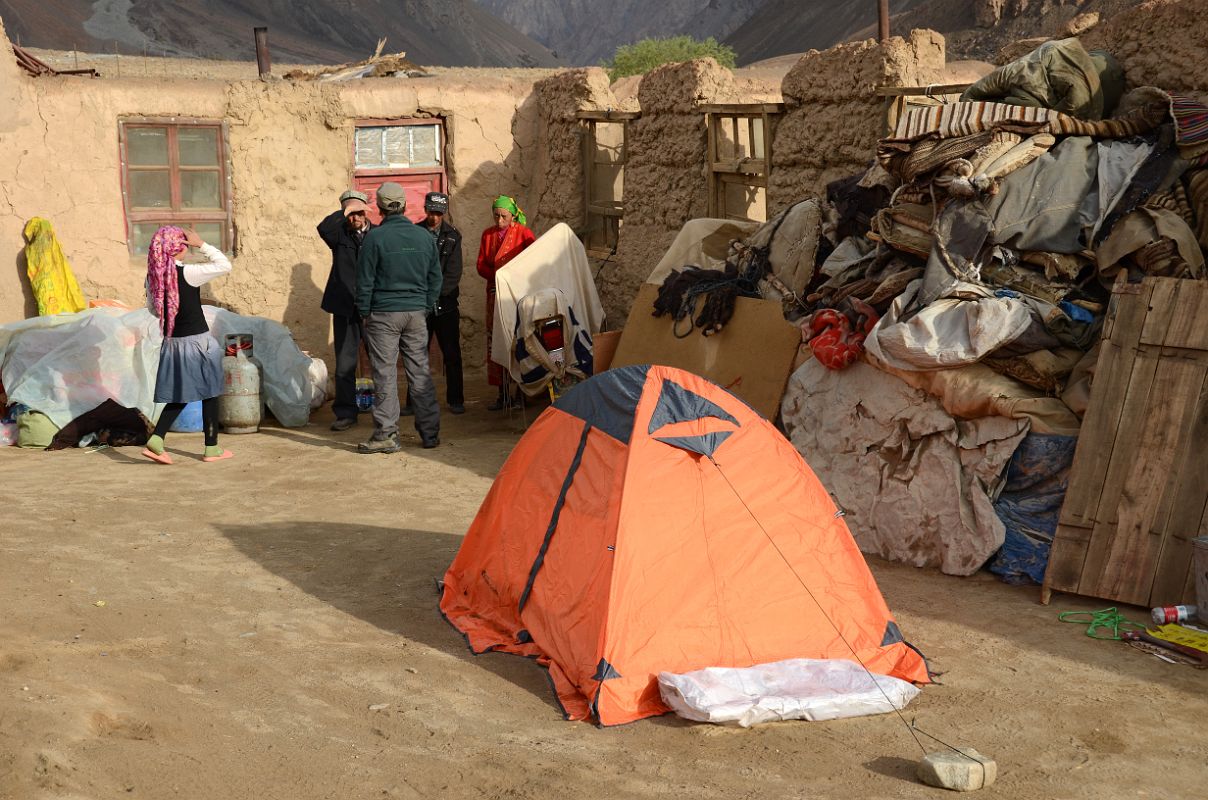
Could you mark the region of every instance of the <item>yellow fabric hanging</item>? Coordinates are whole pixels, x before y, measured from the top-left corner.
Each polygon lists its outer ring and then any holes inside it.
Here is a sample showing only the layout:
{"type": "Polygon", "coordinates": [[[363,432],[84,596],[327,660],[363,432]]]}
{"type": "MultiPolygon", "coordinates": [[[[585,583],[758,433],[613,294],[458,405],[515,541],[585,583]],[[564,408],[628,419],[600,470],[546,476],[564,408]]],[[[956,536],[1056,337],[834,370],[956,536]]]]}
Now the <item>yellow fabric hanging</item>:
{"type": "Polygon", "coordinates": [[[35,216],[25,226],[27,272],[37,304],[39,315],[44,316],[62,313],[75,313],[86,309],[85,299],[49,221],[35,216]]]}

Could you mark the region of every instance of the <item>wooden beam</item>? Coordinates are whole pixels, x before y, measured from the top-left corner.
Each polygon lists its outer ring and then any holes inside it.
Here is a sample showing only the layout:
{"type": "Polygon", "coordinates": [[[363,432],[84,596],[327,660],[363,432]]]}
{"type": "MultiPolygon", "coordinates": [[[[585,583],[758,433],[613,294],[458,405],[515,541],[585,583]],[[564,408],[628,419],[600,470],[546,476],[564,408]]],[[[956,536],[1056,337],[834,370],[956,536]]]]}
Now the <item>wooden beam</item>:
{"type": "Polygon", "coordinates": [[[764,114],[782,113],[785,109],[785,103],[754,103],[752,104],[703,104],[697,107],[698,111],[708,114],[749,115],[758,117],[764,114]]]}
{"type": "Polygon", "coordinates": [[[765,158],[743,158],[724,161],[714,161],[710,166],[712,171],[719,174],[732,174],[756,176],[765,174],[766,164],[765,158]]]}
{"type": "Polygon", "coordinates": [[[576,113],[576,117],[580,120],[593,120],[599,122],[619,122],[639,119],[641,116],[641,111],[621,111],[610,109],[606,110],[581,110],[576,113]]]}

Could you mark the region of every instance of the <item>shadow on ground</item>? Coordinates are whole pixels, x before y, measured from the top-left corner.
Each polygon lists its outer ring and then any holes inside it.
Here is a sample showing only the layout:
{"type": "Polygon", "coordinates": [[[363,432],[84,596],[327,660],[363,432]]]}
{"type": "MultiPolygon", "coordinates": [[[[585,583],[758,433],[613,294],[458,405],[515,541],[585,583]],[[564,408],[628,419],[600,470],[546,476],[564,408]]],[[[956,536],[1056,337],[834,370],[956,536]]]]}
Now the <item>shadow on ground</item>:
{"type": "Polygon", "coordinates": [[[436,580],[442,578],[463,540],[459,536],[425,531],[325,522],[292,522],[249,525],[216,524],[216,528],[249,558],[318,599],[383,630],[456,657],[477,669],[486,669],[558,708],[544,669],[528,659],[498,653],[472,655],[463,636],[440,615],[436,580]]]}

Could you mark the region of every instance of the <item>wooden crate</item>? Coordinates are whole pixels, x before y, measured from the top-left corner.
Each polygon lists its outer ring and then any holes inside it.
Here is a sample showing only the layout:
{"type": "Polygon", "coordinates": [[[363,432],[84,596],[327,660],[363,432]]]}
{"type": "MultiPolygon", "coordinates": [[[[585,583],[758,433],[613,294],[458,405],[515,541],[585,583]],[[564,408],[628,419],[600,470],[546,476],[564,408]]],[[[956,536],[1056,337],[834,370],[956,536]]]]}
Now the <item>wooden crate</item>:
{"type": "Polygon", "coordinates": [[[1042,602],[1047,603],[1053,590],[1144,606],[1194,602],[1191,539],[1208,533],[1206,506],[1208,495],[1208,282],[1150,277],[1137,285],[1117,281],[1105,325],[1101,353],[1042,590],[1042,602]]]}

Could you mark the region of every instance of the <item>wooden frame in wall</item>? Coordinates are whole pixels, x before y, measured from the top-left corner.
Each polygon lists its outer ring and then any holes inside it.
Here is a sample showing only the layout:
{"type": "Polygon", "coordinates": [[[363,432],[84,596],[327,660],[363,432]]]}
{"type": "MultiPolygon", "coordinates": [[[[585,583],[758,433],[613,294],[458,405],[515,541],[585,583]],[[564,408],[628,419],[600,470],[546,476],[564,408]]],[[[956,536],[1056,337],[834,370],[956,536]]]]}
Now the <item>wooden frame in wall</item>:
{"type": "Polygon", "coordinates": [[[773,155],[773,119],[784,111],[783,103],[751,104],[712,104],[699,106],[706,120],[708,177],[708,212],[710,217],[761,222],[767,219],[767,190],[773,155]],[[735,192],[745,196],[739,201],[732,197],[735,192]]]}
{"type": "Polygon", "coordinates": [[[616,252],[624,211],[624,173],[628,159],[628,123],[641,117],[639,112],[630,112],[609,110],[597,111],[578,111],[577,117],[584,132],[583,141],[584,216],[585,228],[581,236],[589,255],[596,258],[607,258],[616,252]],[[620,126],[619,145],[614,156],[601,161],[600,138],[600,126],[620,126]],[[606,169],[614,177],[611,183],[612,191],[601,193],[598,179],[606,169]]]}
{"type": "Polygon", "coordinates": [[[218,247],[229,253],[234,252],[236,242],[232,210],[232,184],[227,122],[220,120],[185,117],[121,117],[119,121],[119,159],[128,248],[133,256],[144,255],[148,232],[163,225],[197,226],[204,238],[213,239],[206,229],[218,233],[218,247]],[[216,202],[209,204],[197,201],[211,196],[216,202]],[[208,140],[212,140],[214,149],[210,158],[208,140]]]}

